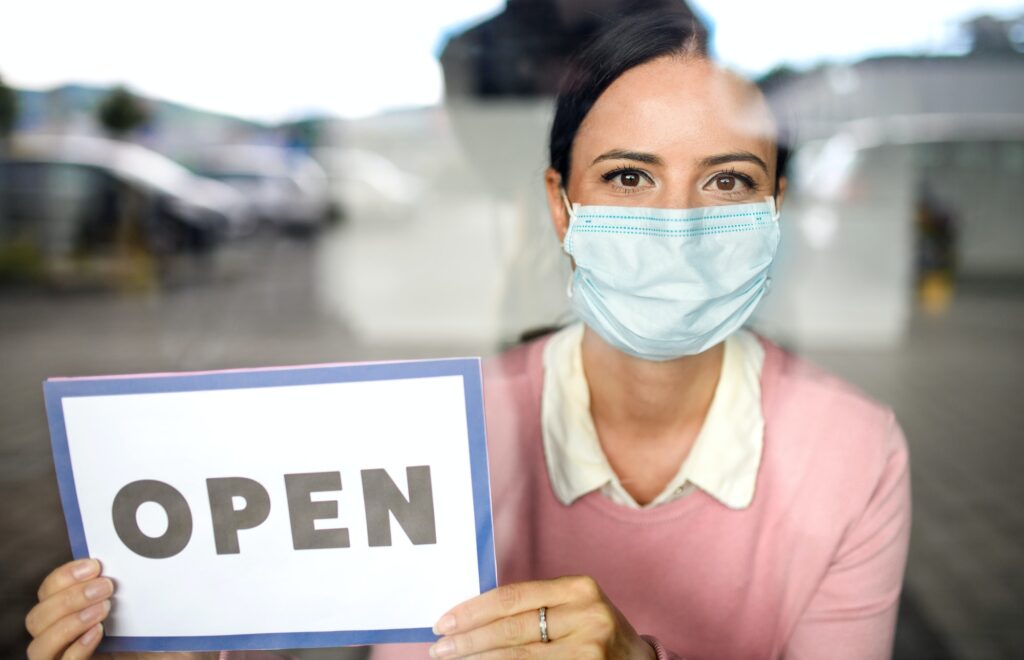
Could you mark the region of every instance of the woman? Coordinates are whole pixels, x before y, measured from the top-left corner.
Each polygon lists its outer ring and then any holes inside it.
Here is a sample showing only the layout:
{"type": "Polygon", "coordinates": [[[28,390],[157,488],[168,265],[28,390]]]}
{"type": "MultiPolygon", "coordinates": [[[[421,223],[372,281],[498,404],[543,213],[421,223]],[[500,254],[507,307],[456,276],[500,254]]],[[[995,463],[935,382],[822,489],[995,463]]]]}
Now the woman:
{"type": "MultiPolygon", "coordinates": [[[[595,40],[575,59],[558,103],[551,134],[551,165],[545,179],[554,229],[573,261],[572,306],[583,321],[503,355],[488,365],[484,377],[500,587],[453,608],[436,622],[437,644],[377,647],[374,658],[432,657],[787,658],[888,658],[909,536],[909,482],[905,441],[891,412],[741,328],[768,285],[766,273],[778,242],[777,214],[786,190],[779,170],[776,128],[758,90],[708,61],[703,36],[690,21],[670,14],[624,20],[595,40]]],[[[31,657],[86,657],[96,645],[111,589],[94,564],[66,564],[47,579],[29,619],[31,657]],[[74,618],[91,602],[101,602],[91,623],[74,618]]]]}

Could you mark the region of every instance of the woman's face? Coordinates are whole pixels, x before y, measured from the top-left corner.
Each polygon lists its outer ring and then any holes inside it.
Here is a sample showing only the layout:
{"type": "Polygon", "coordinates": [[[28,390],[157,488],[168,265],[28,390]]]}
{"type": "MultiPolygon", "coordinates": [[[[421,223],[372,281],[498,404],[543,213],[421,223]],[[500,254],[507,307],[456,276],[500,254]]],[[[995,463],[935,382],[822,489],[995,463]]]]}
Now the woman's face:
{"type": "MultiPolygon", "coordinates": [[[[761,93],[753,85],[703,59],[688,57],[664,57],[629,70],[608,86],[582,122],[572,148],[569,180],[565,186],[570,202],[588,205],[621,205],[663,208],[689,208],[760,201],[775,193],[776,127],[761,93]]],[[[568,226],[568,217],[559,195],[560,175],[549,168],[546,178],[549,202],[560,241],[568,226]]],[[[776,200],[781,204],[785,183],[781,180],[776,200]]]]}

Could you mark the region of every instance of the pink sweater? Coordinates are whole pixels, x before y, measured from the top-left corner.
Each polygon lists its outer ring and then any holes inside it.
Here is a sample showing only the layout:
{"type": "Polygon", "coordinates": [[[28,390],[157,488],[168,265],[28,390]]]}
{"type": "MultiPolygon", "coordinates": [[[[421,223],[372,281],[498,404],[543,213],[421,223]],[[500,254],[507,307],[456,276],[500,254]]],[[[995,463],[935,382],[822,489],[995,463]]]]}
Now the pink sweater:
{"type": "MultiPolygon", "coordinates": [[[[754,500],[746,510],[730,510],[701,491],[659,507],[639,511],[616,505],[595,491],[567,507],[556,501],[548,481],[541,440],[542,344],[543,339],[511,351],[486,365],[484,379],[499,583],[581,574],[591,575],[640,633],[654,636],[668,653],[689,659],[819,658],[868,660],[889,657],[910,531],[910,493],[906,443],[892,413],[846,385],[767,342],[762,378],[765,442],[754,500]]],[[[374,660],[426,656],[426,645],[378,647],[374,660]]]]}
{"type": "MultiPolygon", "coordinates": [[[[892,412],[766,341],[762,391],[765,426],[764,451],[752,505],[732,511],[701,491],[655,508],[638,510],[616,505],[596,491],[565,507],[555,499],[549,484],[541,441],[542,339],[505,354],[485,365],[484,384],[499,583],[581,574],[591,575],[639,633],[651,636],[661,658],[716,659],[786,658],[871,660],[890,656],[910,528],[910,498],[907,448],[892,412]]],[[[375,648],[374,660],[427,657],[427,645],[394,645],[375,648]]]]}

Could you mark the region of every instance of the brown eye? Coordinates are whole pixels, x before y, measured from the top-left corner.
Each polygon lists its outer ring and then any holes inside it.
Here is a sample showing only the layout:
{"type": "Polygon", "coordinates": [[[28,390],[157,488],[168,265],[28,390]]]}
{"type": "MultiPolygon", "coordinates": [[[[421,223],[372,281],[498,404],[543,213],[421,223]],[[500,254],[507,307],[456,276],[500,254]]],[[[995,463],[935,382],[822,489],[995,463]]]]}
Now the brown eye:
{"type": "Polygon", "coordinates": [[[625,187],[635,187],[641,184],[641,178],[639,174],[634,172],[621,173],[620,177],[621,185],[625,187]]]}
{"type": "Polygon", "coordinates": [[[609,183],[615,191],[626,193],[640,192],[651,188],[654,184],[652,177],[642,170],[626,167],[621,167],[601,175],[602,180],[609,183]]]}
{"type": "Polygon", "coordinates": [[[736,185],[736,177],[729,175],[723,175],[716,177],[715,182],[718,190],[725,191],[733,191],[736,185]]]}
{"type": "Polygon", "coordinates": [[[734,200],[751,195],[760,188],[755,181],[745,174],[731,171],[721,171],[713,175],[703,186],[703,190],[719,196],[719,198],[734,200]]]}

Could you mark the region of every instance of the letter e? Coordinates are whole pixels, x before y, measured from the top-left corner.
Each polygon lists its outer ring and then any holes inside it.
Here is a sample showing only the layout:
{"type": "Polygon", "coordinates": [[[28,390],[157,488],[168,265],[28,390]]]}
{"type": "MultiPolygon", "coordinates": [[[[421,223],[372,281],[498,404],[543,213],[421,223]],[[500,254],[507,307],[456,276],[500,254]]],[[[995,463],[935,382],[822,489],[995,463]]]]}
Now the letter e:
{"type": "Polygon", "coordinates": [[[338,503],[334,501],[311,501],[311,492],[342,491],[341,476],[339,472],[313,473],[285,474],[285,479],[294,549],[298,550],[307,549],[348,548],[350,544],[348,528],[315,529],[315,519],[338,518],[338,503]]]}

